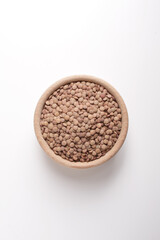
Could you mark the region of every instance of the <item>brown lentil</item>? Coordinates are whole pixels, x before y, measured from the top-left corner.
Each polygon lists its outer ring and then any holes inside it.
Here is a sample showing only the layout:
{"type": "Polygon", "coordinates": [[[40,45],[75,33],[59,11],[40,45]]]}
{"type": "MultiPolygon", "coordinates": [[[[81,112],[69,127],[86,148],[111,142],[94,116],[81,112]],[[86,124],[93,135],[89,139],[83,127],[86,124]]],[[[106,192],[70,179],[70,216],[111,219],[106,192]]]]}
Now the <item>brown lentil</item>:
{"type": "Polygon", "coordinates": [[[40,120],[40,125],[43,137],[49,146],[54,152],[56,154],[69,161],[80,161],[82,162],[87,161],[92,161],[103,156],[113,147],[117,140],[121,131],[122,121],[121,109],[113,96],[102,86],[95,83],[82,81],[84,82],[74,82],[66,84],[60,87],[49,96],[43,107],[40,120]]]}

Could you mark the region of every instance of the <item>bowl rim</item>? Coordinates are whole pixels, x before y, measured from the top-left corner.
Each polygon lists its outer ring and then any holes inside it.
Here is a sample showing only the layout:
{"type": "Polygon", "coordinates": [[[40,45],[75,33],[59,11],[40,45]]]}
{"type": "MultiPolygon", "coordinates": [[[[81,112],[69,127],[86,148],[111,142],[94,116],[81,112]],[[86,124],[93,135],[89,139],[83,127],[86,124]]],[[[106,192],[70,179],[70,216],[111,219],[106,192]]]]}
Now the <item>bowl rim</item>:
{"type": "Polygon", "coordinates": [[[88,168],[92,167],[97,166],[105,162],[114,156],[119,150],[122,146],[126,137],[128,129],[128,114],[126,106],[122,98],[115,88],[112,86],[107,82],[97,77],[92,76],[88,75],[72,75],[74,76],[69,76],[57,81],[53,84],[43,93],[38,102],[35,110],[34,117],[34,126],[35,134],[39,143],[43,149],[47,154],[50,157],[56,161],[68,167],[84,169],[82,168],[88,168]],[[61,86],[68,83],[72,82],[76,82],[78,81],[87,81],[99,84],[105,87],[116,99],[121,109],[122,119],[122,126],[120,134],[117,141],[111,150],[106,153],[105,155],[98,159],[92,161],[86,162],[72,162],[61,157],[55,154],[48,145],[46,141],[43,138],[41,131],[40,124],[40,120],[41,112],[45,102],[52,93],[61,86]]]}

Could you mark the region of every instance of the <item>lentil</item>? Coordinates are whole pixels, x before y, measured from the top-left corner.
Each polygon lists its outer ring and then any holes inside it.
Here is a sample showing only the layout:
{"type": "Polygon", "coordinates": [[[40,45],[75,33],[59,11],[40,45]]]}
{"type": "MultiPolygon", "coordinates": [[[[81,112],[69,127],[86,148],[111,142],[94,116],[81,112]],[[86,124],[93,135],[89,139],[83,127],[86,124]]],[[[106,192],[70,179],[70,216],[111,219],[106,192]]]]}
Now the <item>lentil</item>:
{"type": "Polygon", "coordinates": [[[74,82],[66,84],[60,87],[49,96],[43,107],[40,119],[40,125],[43,137],[49,146],[54,152],[56,154],[69,161],[82,162],[87,161],[92,161],[103,156],[113,147],[117,140],[121,131],[122,123],[121,118],[122,120],[121,110],[114,97],[102,86],[96,83],[87,82],[83,81],[84,82],[74,82]]]}

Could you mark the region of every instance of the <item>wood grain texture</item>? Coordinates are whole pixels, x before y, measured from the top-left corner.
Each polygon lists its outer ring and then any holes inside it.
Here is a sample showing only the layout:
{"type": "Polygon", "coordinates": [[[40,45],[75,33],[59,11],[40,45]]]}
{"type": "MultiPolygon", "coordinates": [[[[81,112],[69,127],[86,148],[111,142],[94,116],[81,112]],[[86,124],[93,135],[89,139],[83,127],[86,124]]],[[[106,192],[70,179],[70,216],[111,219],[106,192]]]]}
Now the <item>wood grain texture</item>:
{"type": "Polygon", "coordinates": [[[114,156],[119,150],[122,146],[125,140],[127,134],[128,128],[128,113],[124,102],[122,98],[115,88],[105,81],[96,77],[85,75],[77,75],[73,76],[70,76],[62,79],[58,81],[49,87],[44,93],[39,100],[35,110],[34,119],[34,127],[36,136],[39,143],[43,149],[48,155],[50,157],[56,161],[68,167],[76,168],[80,168],[80,169],[92,167],[97,166],[105,162],[114,156]],[[93,161],[87,162],[71,162],[62,158],[54,153],[50,148],[47,143],[43,138],[41,131],[40,124],[40,120],[41,112],[43,108],[45,102],[52,93],[61,86],[68,83],[72,82],[76,82],[74,81],[87,81],[96,83],[101,85],[105,87],[116,99],[121,109],[122,115],[122,128],[118,139],[113,148],[102,157],[93,161]]]}

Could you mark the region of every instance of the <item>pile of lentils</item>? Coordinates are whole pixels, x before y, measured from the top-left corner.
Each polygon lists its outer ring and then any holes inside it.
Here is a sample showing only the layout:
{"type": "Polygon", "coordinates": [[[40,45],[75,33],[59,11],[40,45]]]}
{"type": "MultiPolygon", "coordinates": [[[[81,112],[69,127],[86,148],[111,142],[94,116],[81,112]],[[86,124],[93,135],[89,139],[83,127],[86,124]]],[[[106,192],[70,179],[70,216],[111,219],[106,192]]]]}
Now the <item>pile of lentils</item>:
{"type": "Polygon", "coordinates": [[[119,136],[121,129],[121,110],[114,96],[109,93],[106,88],[99,84],[86,81],[81,81],[77,82],[71,82],[60,87],[50,95],[45,103],[41,114],[40,125],[43,137],[49,146],[54,152],[56,154],[67,160],[77,162],[85,162],[92,161],[101,157],[107,153],[115,144],[119,136]]]}

